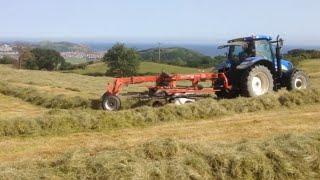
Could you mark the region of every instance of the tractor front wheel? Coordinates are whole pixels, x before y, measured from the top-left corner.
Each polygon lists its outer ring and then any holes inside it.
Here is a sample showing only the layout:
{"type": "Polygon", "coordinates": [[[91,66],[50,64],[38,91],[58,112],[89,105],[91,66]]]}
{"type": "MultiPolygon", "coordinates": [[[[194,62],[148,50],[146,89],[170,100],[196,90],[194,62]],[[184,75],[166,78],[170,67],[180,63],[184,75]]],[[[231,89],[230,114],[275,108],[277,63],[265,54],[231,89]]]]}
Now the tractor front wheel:
{"type": "Polygon", "coordinates": [[[307,75],[302,71],[298,70],[297,70],[293,72],[290,77],[289,82],[287,82],[287,89],[290,90],[300,90],[305,89],[309,87],[309,79],[307,75]]]}
{"type": "Polygon", "coordinates": [[[242,79],[241,84],[242,82],[242,95],[249,97],[254,97],[262,95],[269,92],[273,91],[274,85],[273,77],[269,69],[266,67],[262,65],[256,65],[249,70],[244,73],[242,79]]]}
{"type": "Polygon", "coordinates": [[[121,106],[121,102],[118,96],[105,94],[102,97],[102,108],[105,110],[111,111],[115,111],[119,110],[121,106]]]}

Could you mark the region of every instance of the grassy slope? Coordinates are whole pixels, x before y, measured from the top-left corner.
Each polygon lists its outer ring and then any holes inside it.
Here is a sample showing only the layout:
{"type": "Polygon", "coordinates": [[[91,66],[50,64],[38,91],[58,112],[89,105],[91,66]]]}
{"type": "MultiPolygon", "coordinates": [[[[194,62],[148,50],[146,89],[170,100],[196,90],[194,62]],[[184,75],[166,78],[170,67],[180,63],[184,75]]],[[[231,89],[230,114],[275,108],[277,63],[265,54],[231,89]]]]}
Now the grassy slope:
{"type": "Polygon", "coordinates": [[[0,144],[0,161],[9,161],[16,160],[23,158],[24,154],[28,153],[28,158],[34,159],[43,155],[54,159],[54,155],[63,153],[65,151],[73,151],[77,149],[87,148],[91,150],[98,149],[102,149],[108,147],[113,147],[125,149],[139,145],[149,141],[153,141],[157,139],[162,139],[171,138],[182,142],[199,143],[203,144],[212,142],[229,143],[235,143],[244,140],[263,139],[283,134],[284,133],[301,134],[320,130],[320,122],[318,119],[320,112],[318,111],[319,105],[309,105],[304,107],[298,107],[290,109],[282,109],[282,111],[267,111],[259,113],[247,113],[211,118],[208,120],[202,120],[191,122],[172,122],[160,124],[159,125],[145,128],[127,128],[120,131],[85,133],[79,133],[62,136],[54,136],[49,138],[45,136],[29,138],[27,142],[25,138],[3,138],[2,144],[0,144]],[[48,154],[41,154],[41,151],[51,152],[48,154]],[[50,144],[55,144],[51,148],[50,144]],[[25,148],[18,148],[23,146],[25,148]]]}
{"type": "Polygon", "coordinates": [[[315,88],[320,89],[320,59],[316,60],[304,61],[301,66],[301,69],[308,73],[311,79],[311,86],[315,88]]]}
{"type": "MultiPolygon", "coordinates": [[[[233,178],[237,177],[248,178],[252,177],[251,171],[256,171],[256,175],[260,173],[260,178],[269,179],[275,178],[279,179],[296,178],[318,178],[319,174],[313,172],[320,172],[319,159],[319,135],[311,132],[320,132],[319,117],[320,104],[311,105],[267,111],[259,111],[259,113],[245,113],[220,116],[192,122],[188,121],[168,122],[145,128],[131,128],[106,132],[89,132],[66,135],[0,138],[0,177],[25,177],[30,179],[42,176],[47,177],[82,177],[89,176],[102,177],[108,175],[116,179],[118,174],[123,177],[131,177],[135,174],[145,178],[151,177],[170,178],[174,175],[178,178],[195,178],[203,176],[209,178],[233,178]],[[293,136],[282,136],[289,133],[293,136]]],[[[29,71],[17,71],[0,66],[2,81],[25,86],[38,87],[44,91],[51,91],[58,94],[65,91],[92,97],[98,95],[107,78],[81,76],[81,75],[43,72],[29,71]],[[78,88],[80,92],[67,90],[71,87],[78,88]]],[[[35,107],[17,99],[0,96],[0,99],[5,103],[0,104],[5,110],[0,111],[1,115],[16,116],[12,111],[14,106],[32,108],[21,111],[20,115],[31,116],[31,112],[39,113],[35,107]]],[[[313,87],[320,88],[320,78],[319,73],[320,61],[305,61],[302,68],[309,72],[313,87]]]]}
{"type": "Polygon", "coordinates": [[[1,140],[0,147],[0,177],[10,177],[36,179],[42,177],[59,178],[76,178],[83,177],[117,179],[121,178],[168,179],[182,179],[189,178],[194,179],[213,178],[274,179],[316,179],[320,177],[319,172],[320,139],[319,129],[320,125],[317,117],[319,117],[318,106],[308,106],[302,109],[298,108],[280,112],[272,111],[258,114],[252,113],[190,123],[171,123],[143,129],[128,129],[106,133],[83,133],[64,136],[24,138],[8,138],[1,140]]]}
{"type": "MultiPolygon", "coordinates": [[[[17,97],[34,104],[44,106],[42,107],[61,108],[86,107],[100,108],[99,102],[100,98],[105,91],[107,83],[111,82],[113,78],[107,77],[96,77],[80,75],[78,74],[54,72],[21,70],[13,69],[8,66],[0,65],[0,75],[3,79],[0,83],[0,92],[9,95],[17,97]]],[[[184,73],[195,72],[197,69],[179,67],[161,64],[149,63],[141,63],[141,73],[152,72],[152,73],[159,72],[163,69],[172,72],[180,72],[184,73]]],[[[122,93],[130,92],[137,92],[146,90],[145,86],[137,85],[131,85],[128,87],[124,87],[122,93]]],[[[89,65],[88,71],[97,72],[100,67],[104,73],[105,71],[106,65],[104,63],[89,65]]],[[[123,106],[125,108],[130,107],[132,103],[126,103],[126,97],[122,97],[124,101],[123,106]]]]}
{"type": "MultiPolygon", "coordinates": [[[[164,71],[170,73],[191,73],[198,72],[198,70],[194,68],[182,67],[169,65],[165,64],[161,64],[150,62],[142,62],[140,66],[139,71],[138,73],[143,74],[148,74],[146,73],[154,74],[161,73],[159,72],[164,71]]],[[[69,71],[74,73],[86,75],[87,74],[91,75],[96,74],[105,74],[107,67],[105,63],[99,62],[101,63],[97,63],[90,65],[88,65],[86,69],[80,69],[69,71]]]]}
{"type": "Polygon", "coordinates": [[[72,64],[78,64],[87,62],[86,58],[65,58],[66,62],[68,62],[72,64]]]}
{"type": "Polygon", "coordinates": [[[7,96],[0,94],[0,112],[1,118],[10,118],[23,117],[27,115],[29,116],[27,117],[36,117],[42,114],[46,111],[45,109],[37,106],[32,105],[19,99],[12,97],[7,96]]]}
{"type": "MultiPolygon", "coordinates": [[[[41,93],[48,93],[52,95],[61,95],[61,94],[73,97],[78,96],[85,98],[94,99],[99,99],[105,91],[107,83],[112,82],[113,78],[107,77],[96,77],[80,75],[79,74],[67,73],[40,71],[21,70],[13,69],[8,66],[0,65],[0,71],[1,83],[8,83],[13,86],[17,88],[31,88],[36,90],[41,93]]],[[[127,92],[128,90],[139,91],[144,90],[144,87],[140,88],[139,85],[133,85],[126,88],[125,86],[123,92],[127,92]]]]}

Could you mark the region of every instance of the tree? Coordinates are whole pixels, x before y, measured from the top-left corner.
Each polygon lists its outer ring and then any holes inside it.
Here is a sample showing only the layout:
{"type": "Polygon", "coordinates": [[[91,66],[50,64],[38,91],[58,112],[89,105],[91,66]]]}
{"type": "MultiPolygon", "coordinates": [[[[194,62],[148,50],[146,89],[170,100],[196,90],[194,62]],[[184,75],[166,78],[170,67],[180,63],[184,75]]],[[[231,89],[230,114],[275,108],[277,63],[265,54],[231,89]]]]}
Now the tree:
{"type": "Polygon", "coordinates": [[[54,50],[36,48],[35,49],[29,50],[23,50],[19,58],[18,67],[22,67],[26,69],[39,70],[49,70],[47,71],[57,70],[65,68],[65,66],[69,66],[69,64],[65,62],[65,60],[60,54],[60,53],[54,50]]]}
{"type": "Polygon", "coordinates": [[[36,63],[35,58],[33,54],[30,50],[24,49],[26,50],[21,50],[21,53],[19,57],[17,66],[19,69],[23,68],[36,70],[37,68],[38,70],[38,67],[36,63]]]}
{"type": "Polygon", "coordinates": [[[5,56],[0,59],[0,64],[13,64],[16,60],[13,58],[9,56],[5,56]]]}
{"type": "Polygon", "coordinates": [[[103,61],[107,63],[109,69],[106,73],[115,76],[130,76],[135,75],[138,71],[139,66],[140,62],[140,57],[137,52],[133,49],[132,48],[128,48],[123,44],[117,43],[104,55],[103,60],[103,61]]]}
{"type": "Polygon", "coordinates": [[[37,65],[39,70],[45,69],[49,71],[56,70],[58,70],[61,66],[61,65],[65,63],[65,59],[60,55],[60,53],[54,50],[44,49],[38,48],[34,48],[36,49],[32,49],[31,52],[34,56],[36,65],[37,65]]]}

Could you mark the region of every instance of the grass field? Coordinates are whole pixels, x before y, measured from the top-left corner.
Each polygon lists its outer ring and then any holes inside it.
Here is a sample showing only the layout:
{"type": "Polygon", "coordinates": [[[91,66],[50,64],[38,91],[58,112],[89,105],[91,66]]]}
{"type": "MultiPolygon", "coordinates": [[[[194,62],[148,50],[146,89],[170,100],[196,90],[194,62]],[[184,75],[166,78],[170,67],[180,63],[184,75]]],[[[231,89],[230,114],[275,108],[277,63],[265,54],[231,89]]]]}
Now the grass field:
{"type": "Polygon", "coordinates": [[[68,62],[72,64],[78,64],[87,62],[87,59],[85,58],[65,58],[66,62],[68,62]]]}
{"type": "Polygon", "coordinates": [[[46,111],[46,109],[38,106],[33,105],[17,98],[7,96],[0,94],[0,112],[1,118],[10,118],[8,119],[19,117],[25,117],[26,115],[29,117],[36,117],[42,114],[46,111]]]}
{"type": "MultiPolygon", "coordinates": [[[[7,66],[0,66],[0,74],[1,80],[0,93],[0,179],[86,179],[223,179],[320,179],[320,169],[320,101],[319,90],[289,93],[284,91],[259,98],[241,98],[221,101],[207,100],[184,106],[167,106],[157,109],[147,107],[108,113],[86,107],[71,107],[65,110],[48,108],[36,102],[48,102],[61,103],[64,97],[68,103],[72,97],[79,97],[90,100],[99,98],[104,91],[106,83],[112,80],[107,77],[94,77],[68,73],[15,70],[7,66]],[[25,96],[33,96],[27,100],[25,96]]],[[[312,87],[316,89],[320,89],[320,60],[304,61],[301,66],[310,76],[312,87]]],[[[130,91],[139,90],[139,86],[130,86],[125,90],[130,91]]]]}
{"type": "MultiPolygon", "coordinates": [[[[156,74],[160,73],[164,71],[168,73],[192,73],[201,71],[200,69],[184,67],[174,66],[173,65],[161,64],[150,62],[141,62],[138,73],[141,74],[156,74]]],[[[98,62],[100,63],[95,63],[87,66],[86,69],[79,69],[68,71],[75,73],[85,75],[103,75],[106,73],[107,69],[107,65],[102,62],[98,62]]]]}

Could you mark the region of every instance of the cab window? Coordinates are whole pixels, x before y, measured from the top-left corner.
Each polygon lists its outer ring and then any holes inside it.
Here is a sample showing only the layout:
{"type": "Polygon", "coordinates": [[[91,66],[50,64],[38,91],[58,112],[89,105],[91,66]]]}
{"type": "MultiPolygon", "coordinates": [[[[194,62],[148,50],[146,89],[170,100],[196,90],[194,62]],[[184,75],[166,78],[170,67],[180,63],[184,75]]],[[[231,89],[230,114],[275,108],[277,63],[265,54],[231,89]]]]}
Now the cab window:
{"type": "Polygon", "coordinates": [[[241,46],[230,46],[229,49],[229,59],[235,61],[239,61],[240,59],[240,58],[244,52],[244,48],[241,46]]]}
{"type": "Polygon", "coordinates": [[[274,58],[273,57],[270,44],[266,41],[256,41],[255,46],[256,56],[260,56],[268,60],[273,61],[274,58]]]}

